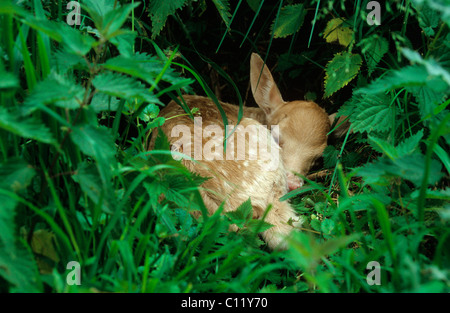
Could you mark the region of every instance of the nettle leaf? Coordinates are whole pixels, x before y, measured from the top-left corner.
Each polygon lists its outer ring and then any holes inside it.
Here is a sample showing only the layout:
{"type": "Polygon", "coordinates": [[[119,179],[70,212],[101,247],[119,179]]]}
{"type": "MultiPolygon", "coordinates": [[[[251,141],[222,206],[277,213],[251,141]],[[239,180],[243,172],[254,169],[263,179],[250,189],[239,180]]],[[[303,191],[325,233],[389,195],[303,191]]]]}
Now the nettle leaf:
{"type": "Polygon", "coordinates": [[[64,51],[71,53],[76,55],[83,56],[88,53],[95,43],[95,39],[87,35],[85,35],[78,30],[69,26],[65,23],[61,23],[45,19],[40,19],[33,16],[28,16],[23,22],[33,28],[44,33],[51,38],[56,41],[62,43],[62,47],[64,51]]]}
{"type": "Polygon", "coordinates": [[[126,57],[130,57],[134,54],[133,49],[135,41],[137,34],[136,32],[128,31],[127,31],[113,38],[111,38],[110,42],[115,45],[118,49],[121,55],[125,56],[126,57]]]}
{"type": "Polygon", "coordinates": [[[114,191],[112,185],[109,181],[107,182],[103,182],[100,174],[97,167],[93,164],[89,164],[83,161],[78,167],[75,175],[72,176],[73,180],[79,184],[81,188],[86,194],[96,205],[101,204],[103,211],[114,214],[117,200],[114,196],[114,191]]]}
{"type": "Polygon", "coordinates": [[[52,54],[51,62],[51,66],[55,67],[57,69],[58,73],[66,73],[68,70],[73,68],[77,66],[86,67],[86,62],[82,56],[67,53],[67,52],[60,50],[58,50],[52,54]]]}
{"type": "Polygon", "coordinates": [[[349,27],[345,25],[345,19],[341,18],[334,18],[328,22],[326,27],[324,31],[323,37],[328,43],[337,42],[343,46],[346,47],[349,45],[353,38],[353,30],[349,27]]]}
{"type": "Polygon", "coordinates": [[[152,21],[152,39],[154,39],[161,31],[164,27],[167,19],[169,15],[173,15],[176,11],[181,8],[188,3],[188,0],[173,0],[169,1],[165,0],[151,0],[148,7],[150,17],[152,21]]]}
{"type": "Polygon", "coordinates": [[[23,109],[27,113],[33,112],[41,106],[48,104],[53,104],[59,107],[70,109],[78,109],[84,98],[85,89],[76,83],[73,79],[54,73],[45,78],[45,80],[38,83],[29,97],[25,100],[23,109]]]}
{"type": "Polygon", "coordinates": [[[73,127],[70,135],[72,140],[83,153],[93,158],[97,161],[97,166],[104,185],[108,184],[112,177],[112,168],[116,166],[115,154],[116,150],[113,138],[109,131],[109,129],[105,127],[96,127],[92,125],[80,125],[82,126],[73,127]]]}
{"type": "Polygon", "coordinates": [[[348,84],[358,73],[362,63],[362,59],[360,55],[356,54],[352,54],[348,52],[344,51],[335,55],[332,60],[328,63],[326,67],[325,86],[325,93],[324,97],[329,97],[338,90],[342,88],[348,84]]]}
{"type": "Polygon", "coordinates": [[[107,127],[96,127],[92,125],[83,125],[72,129],[71,136],[72,139],[78,146],[83,153],[94,158],[98,161],[104,160],[112,164],[116,152],[113,139],[107,127]]]}
{"type": "Polygon", "coordinates": [[[20,86],[18,78],[13,74],[8,72],[6,72],[0,68],[0,78],[1,76],[0,85],[0,91],[10,90],[11,89],[15,89],[19,87],[20,86]]]}
{"type": "MultiPolygon", "coordinates": [[[[15,209],[17,201],[6,194],[0,193],[0,201],[1,205],[0,214],[0,276],[13,285],[16,290],[20,292],[36,292],[40,290],[41,286],[37,279],[37,267],[32,255],[22,242],[16,240],[15,209]]],[[[30,184],[36,172],[34,169],[21,159],[10,159],[5,163],[0,164],[0,190],[3,190],[16,193],[25,190],[30,184]]]]}
{"type": "Polygon", "coordinates": [[[120,101],[115,97],[108,96],[107,94],[103,93],[96,93],[93,97],[90,104],[90,107],[97,113],[104,111],[116,111],[118,110],[120,101]]]}
{"type": "Polygon", "coordinates": [[[31,117],[25,117],[17,111],[9,111],[4,107],[0,107],[0,128],[24,138],[37,140],[37,141],[49,144],[58,145],[53,135],[48,127],[39,120],[31,117]]]}
{"type": "Polygon", "coordinates": [[[368,71],[369,75],[371,75],[382,58],[388,51],[389,47],[389,43],[385,38],[376,34],[362,40],[357,46],[362,46],[362,52],[365,57],[366,62],[368,67],[368,71]]]}
{"type": "Polygon", "coordinates": [[[179,86],[180,88],[191,83],[192,79],[187,79],[181,76],[169,67],[165,67],[165,63],[158,58],[144,53],[137,53],[130,57],[120,56],[108,60],[103,66],[104,68],[130,75],[131,76],[139,78],[145,81],[151,85],[155,84],[155,78],[163,73],[161,79],[173,85],[179,86]]]}
{"type": "Polygon", "coordinates": [[[377,94],[382,93],[386,91],[404,87],[426,87],[438,93],[447,92],[448,86],[446,82],[438,76],[434,76],[429,74],[425,66],[421,65],[411,65],[398,70],[392,71],[382,77],[375,80],[368,86],[364,88],[360,88],[356,93],[377,94]]]}
{"type": "Polygon", "coordinates": [[[416,9],[417,13],[417,17],[419,22],[419,25],[422,29],[427,37],[431,37],[435,35],[434,29],[438,26],[440,19],[440,15],[438,11],[431,9],[427,2],[422,3],[414,5],[416,9]]]}
{"type": "Polygon", "coordinates": [[[423,129],[414,135],[409,137],[396,146],[395,147],[389,142],[383,139],[371,136],[369,136],[370,141],[376,145],[377,150],[384,153],[388,157],[391,159],[394,159],[408,155],[409,155],[418,150],[419,144],[423,136],[423,129]]]}
{"type": "Polygon", "coordinates": [[[287,5],[281,8],[278,18],[273,21],[271,28],[274,38],[284,38],[288,36],[292,35],[298,31],[301,27],[304,21],[304,18],[306,14],[303,4],[297,4],[293,5],[287,5]]]}
{"type": "Polygon", "coordinates": [[[224,21],[227,28],[230,26],[231,13],[230,12],[230,5],[228,0],[212,0],[212,1],[216,7],[223,21],[224,21]]]}
{"type": "Polygon", "coordinates": [[[335,167],[336,164],[338,159],[339,153],[339,152],[334,146],[330,145],[328,145],[325,149],[323,153],[324,163],[324,167],[327,168],[331,168],[335,167]]]}
{"type": "Polygon", "coordinates": [[[114,10],[114,5],[115,5],[114,1],[106,0],[82,0],[83,7],[88,11],[91,17],[95,21],[102,18],[107,14],[112,11],[114,10]]]}
{"type": "Polygon", "coordinates": [[[383,132],[391,129],[393,120],[396,116],[396,111],[395,106],[390,106],[390,99],[386,94],[370,95],[354,94],[352,98],[343,105],[337,115],[348,115],[354,131],[363,132],[369,132],[376,131],[383,132]]]}
{"type": "Polygon", "coordinates": [[[148,89],[140,82],[134,78],[116,73],[109,72],[105,72],[96,76],[93,80],[93,84],[97,90],[108,95],[116,97],[125,99],[131,101],[135,99],[143,100],[152,103],[159,103],[159,100],[153,94],[149,93],[148,89]]]}
{"type": "MultiPolygon", "coordinates": [[[[395,177],[400,177],[410,181],[417,187],[421,186],[423,179],[424,171],[426,160],[424,155],[418,152],[414,152],[414,153],[402,156],[394,159],[382,158],[372,163],[369,163],[360,168],[356,169],[356,173],[364,178],[365,182],[369,184],[378,184],[385,185],[389,184],[389,180],[395,177]]],[[[439,161],[432,159],[427,184],[435,184],[443,175],[442,170],[442,166],[439,161]]]]}
{"type": "Polygon", "coordinates": [[[231,219],[232,223],[236,224],[239,227],[243,227],[246,223],[248,221],[252,218],[253,212],[252,204],[250,199],[248,199],[248,200],[242,203],[235,211],[227,212],[226,215],[231,219]]]}

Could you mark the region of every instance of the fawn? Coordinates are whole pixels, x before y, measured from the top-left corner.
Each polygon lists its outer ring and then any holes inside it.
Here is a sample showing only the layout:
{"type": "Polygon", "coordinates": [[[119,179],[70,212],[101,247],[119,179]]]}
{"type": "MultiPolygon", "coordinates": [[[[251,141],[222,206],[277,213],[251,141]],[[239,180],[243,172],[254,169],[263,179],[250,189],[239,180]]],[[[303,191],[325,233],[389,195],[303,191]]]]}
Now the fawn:
{"type": "MultiPolygon", "coordinates": [[[[251,198],[254,219],[262,218],[269,204],[274,205],[266,214],[265,221],[275,226],[265,231],[261,235],[271,249],[286,249],[284,238],[295,228],[301,226],[302,222],[288,202],[278,200],[286,193],[301,186],[302,182],[294,173],[306,175],[315,160],[320,157],[327,143],[327,134],[330,128],[330,122],[335,116],[330,116],[314,102],[306,101],[297,101],[285,102],[269,70],[259,55],[252,53],[250,65],[250,82],[254,98],[259,108],[244,107],[244,116],[239,124],[247,132],[235,131],[237,146],[229,136],[225,159],[223,148],[225,129],[229,135],[238,120],[238,106],[220,102],[227,117],[230,128],[224,127],[219,110],[211,99],[195,95],[183,95],[181,100],[191,109],[195,107],[199,108],[201,119],[197,118],[193,121],[175,101],[171,101],[161,112],[161,116],[174,118],[166,120],[160,129],[168,137],[172,151],[183,153],[191,158],[182,158],[182,163],[190,170],[202,176],[211,178],[203,183],[199,190],[210,215],[225,201],[224,212],[232,211],[245,201],[251,198]],[[264,145],[267,149],[255,158],[256,150],[254,144],[264,145]],[[262,125],[271,125],[271,131],[262,125]],[[277,160],[278,153],[282,154],[277,160]]],[[[154,146],[155,133],[150,143],[150,148],[154,146]]]]}

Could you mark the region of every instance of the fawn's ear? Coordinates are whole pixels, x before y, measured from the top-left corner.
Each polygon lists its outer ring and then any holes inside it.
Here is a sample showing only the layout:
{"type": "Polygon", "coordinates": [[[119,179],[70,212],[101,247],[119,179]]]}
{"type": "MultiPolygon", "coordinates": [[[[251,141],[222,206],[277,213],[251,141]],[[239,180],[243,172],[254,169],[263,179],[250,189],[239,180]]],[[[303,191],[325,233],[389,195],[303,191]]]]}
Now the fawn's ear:
{"type": "Polygon", "coordinates": [[[252,90],[252,92],[256,102],[261,109],[263,109],[267,116],[269,115],[279,107],[285,103],[282,98],[281,94],[269,70],[265,65],[264,62],[258,54],[252,53],[251,57],[250,72],[250,79],[252,90]]]}
{"type": "Polygon", "coordinates": [[[349,121],[347,116],[341,116],[338,118],[336,118],[337,113],[332,113],[334,114],[329,115],[329,119],[332,129],[337,126],[330,135],[331,139],[335,140],[340,138],[346,135],[351,125],[349,121]]]}

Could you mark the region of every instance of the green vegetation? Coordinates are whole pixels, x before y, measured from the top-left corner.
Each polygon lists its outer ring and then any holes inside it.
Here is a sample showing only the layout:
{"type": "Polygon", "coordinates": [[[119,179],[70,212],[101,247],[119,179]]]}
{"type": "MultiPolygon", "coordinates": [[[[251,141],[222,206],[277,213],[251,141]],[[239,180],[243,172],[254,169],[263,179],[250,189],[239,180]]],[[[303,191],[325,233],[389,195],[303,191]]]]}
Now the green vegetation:
{"type": "Polygon", "coordinates": [[[147,292],[450,292],[450,205],[449,172],[450,118],[448,93],[450,89],[450,4],[448,0],[410,0],[382,2],[380,26],[367,24],[367,1],[319,0],[302,1],[224,0],[141,0],[83,0],[80,25],[67,25],[67,1],[39,0],[3,0],[0,5],[0,292],[94,292],[98,291],[147,292]],[[233,214],[208,216],[197,187],[204,181],[171,158],[166,141],[160,136],[156,150],[146,151],[149,133],[164,122],[158,109],[182,93],[196,93],[239,104],[253,105],[248,89],[249,56],[253,52],[259,53],[273,70],[282,92],[291,100],[304,97],[317,102],[329,112],[347,116],[353,127],[342,141],[326,148],[316,180],[284,196],[308,222],[305,229],[290,238],[288,251],[269,251],[257,234],[266,225],[251,220],[251,201],[246,202],[233,214]],[[81,286],[66,284],[67,263],[76,260],[81,266],[81,286]],[[366,264],[376,260],[381,266],[381,285],[368,285],[366,264]],[[199,209],[204,214],[197,220],[188,212],[199,209]],[[232,223],[242,227],[237,233],[227,231],[232,223]]]}

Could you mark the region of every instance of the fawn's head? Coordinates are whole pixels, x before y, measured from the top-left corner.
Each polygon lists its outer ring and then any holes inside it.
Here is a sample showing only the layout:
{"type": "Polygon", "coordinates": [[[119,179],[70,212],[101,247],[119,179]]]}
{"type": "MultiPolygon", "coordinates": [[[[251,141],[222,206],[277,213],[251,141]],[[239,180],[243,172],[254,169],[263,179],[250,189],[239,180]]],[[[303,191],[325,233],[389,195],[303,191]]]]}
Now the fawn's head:
{"type": "Polygon", "coordinates": [[[320,157],[327,144],[327,134],[330,128],[330,120],[326,112],[315,103],[307,101],[297,101],[285,102],[282,98],[281,94],[269,70],[259,55],[253,53],[251,57],[251,63],[250,78],[252,90],[255,100],[258,105],[265,113],[268,125],[279,125],[279,144],[281,148],[281,156],[285,167],[288,171],[288,185],[290,190],[300,187],[302,183],[293,173],[298,173],[302,175],[306,175],[316,159],[320,157]]]}

